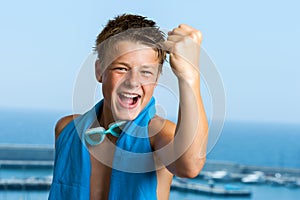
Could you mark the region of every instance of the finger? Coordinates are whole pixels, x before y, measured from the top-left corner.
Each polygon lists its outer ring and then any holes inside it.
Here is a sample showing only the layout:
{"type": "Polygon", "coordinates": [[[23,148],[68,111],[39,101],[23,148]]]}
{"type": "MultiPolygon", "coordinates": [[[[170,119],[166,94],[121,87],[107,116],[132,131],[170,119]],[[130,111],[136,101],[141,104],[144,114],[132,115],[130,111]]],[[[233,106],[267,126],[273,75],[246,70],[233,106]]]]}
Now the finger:
{"type": "Polygon", "coordinates": [[[192,27],[186,24],[180,24],[178,27],[178,28],[188,32],[196,31],[197,30],[192,27]]]}
{"type": "Polygon", "coordinates": [[[174,35],[189,36],[190,37],[198,43],[201,42],[202,38],[202,33],[198,30],[188,25],[184,24],[180,24],[177,28],[175,28],[167,34],[170,35],[168,36],[174,35]]]}
{"type": "Polygon", "coordinates": [[[183,37],[179,35],[171,35],[167,37],[167,41],[177,42],[181,40],[182,40],[183,37]]]}
{"type": "Polygon", "coordinates": [[[188,32],[182,29],[178,28],[174,28],[172,31],[168,32],[169,37],[171,35],[177,35],[184,36],[188,34],[188,32]]]}
{"type": "Polygon", "coordinates": [[[174,44],[174,42],[170,41],[166,40],[168,41],[164,41],[162,44],[163,50],[167,51],[167,53],[173,52],[174,44]]]}
{"type": "Polygon", "coordinates": [[[177,27],[180,27],[178,28],[184,31],[182,32],[186,32],[189,34],[186,34],[196,42],[199,44],[200,42],[201,44],[202,38],[202,33],[198,30],[188,25],[184,24],[181,24],[177,27]]]}

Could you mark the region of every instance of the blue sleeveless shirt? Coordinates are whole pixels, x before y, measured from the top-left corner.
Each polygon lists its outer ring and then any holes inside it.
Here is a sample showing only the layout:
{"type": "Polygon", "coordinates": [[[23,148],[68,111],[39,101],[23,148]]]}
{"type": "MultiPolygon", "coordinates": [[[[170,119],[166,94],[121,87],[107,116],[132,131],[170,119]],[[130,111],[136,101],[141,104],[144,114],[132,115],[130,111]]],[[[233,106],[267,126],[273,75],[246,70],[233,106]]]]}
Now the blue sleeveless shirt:
{"type": "MultiPolygon", "coordinates": [[[[154,161],[152,155],[152,151],[148,134],[148,125],[150,120],[154,117],[155,112],[155,101],[153,97],[148,104],[141,112],[136,119],[127,123],[116,143],[116,147],[113,162],[113,168],[111,174],[109,200],[131,199],[132,200],[157,200],[157,195],[156,191],[157,187],[157,180],[154,161]]],[[[90,155],[83,138],[83,134],[94,122],[99,114],[100,109],[103,105],[103,100],[98,103],[89,111],[83,115],[78,117],[72,121],[65,127],[56,141],[56,146],[53,179],[48,200],[73,199],[86,200],[90,199],[90,180],[91,170],[90,155]]]]}

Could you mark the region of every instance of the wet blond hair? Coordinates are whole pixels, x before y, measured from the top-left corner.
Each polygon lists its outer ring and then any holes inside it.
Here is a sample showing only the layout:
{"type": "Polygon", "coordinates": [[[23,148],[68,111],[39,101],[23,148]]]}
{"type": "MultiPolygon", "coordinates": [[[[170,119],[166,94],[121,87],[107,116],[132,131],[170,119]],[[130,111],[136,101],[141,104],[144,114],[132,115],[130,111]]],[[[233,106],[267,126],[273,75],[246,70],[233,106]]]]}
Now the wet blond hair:
{"type": "Polygon", "coordinates": [[[166,58],[166,51],[163,50],[162,44],[165,40],[165,35],[159,28],[154,21],[150,20],[143,16],[138,15],[126,14],[122,14],[109,21],[102,30],[97,37],[95,50],[98,54],[98,58],[101,60],[104,60],[105,56],[104,56],[107,51],[107,48],[110,48],[118,42],[121,41],[128,41],[140,43],[148,46],[153,48],[157,53],[158,58],[160,63],[159,72],[161,72],[163,64],[166,58]]]}

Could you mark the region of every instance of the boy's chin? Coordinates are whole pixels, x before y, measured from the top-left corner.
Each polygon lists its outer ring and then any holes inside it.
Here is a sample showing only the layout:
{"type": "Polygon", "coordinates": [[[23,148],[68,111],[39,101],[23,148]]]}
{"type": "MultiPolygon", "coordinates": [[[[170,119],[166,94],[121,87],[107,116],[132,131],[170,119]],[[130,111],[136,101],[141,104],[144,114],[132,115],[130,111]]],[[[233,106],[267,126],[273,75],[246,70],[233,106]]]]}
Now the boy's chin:
{"type": "Polygon", "coordinates": [[[113,114],[114,112],[114,118],[117,122],[119,120],[130,121],[134,120],[139,114],[141,110],[141,106],[142,105],[138,104],[133,108],[127,108],[121,105],[117,102],[115,103],[113,114]]]}
{"type": "Polygon", "coordinates": [[[126,110],[127,111],[123,110],[121,111],[119,111],[115,112],[114,117],[116,121],[131,121],[133,120],[138,116],[139,112],[138,110],[128,110],[130,111],[126,110]]]}

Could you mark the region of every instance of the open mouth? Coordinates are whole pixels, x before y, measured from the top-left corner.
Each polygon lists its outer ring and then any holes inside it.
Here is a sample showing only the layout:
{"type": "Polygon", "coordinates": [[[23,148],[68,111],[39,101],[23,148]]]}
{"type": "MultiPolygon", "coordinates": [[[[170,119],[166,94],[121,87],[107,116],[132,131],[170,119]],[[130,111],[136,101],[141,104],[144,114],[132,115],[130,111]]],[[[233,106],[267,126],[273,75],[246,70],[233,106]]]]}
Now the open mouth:
{"type": "Polygon", "coordinates": [[[129,108],[136,107],[134,106],[138,104],[137,103],[141,97],[141,96],[137,94],[125,93],[120,93],[119,96],[120,102],[124,107],[129,108]]]}

